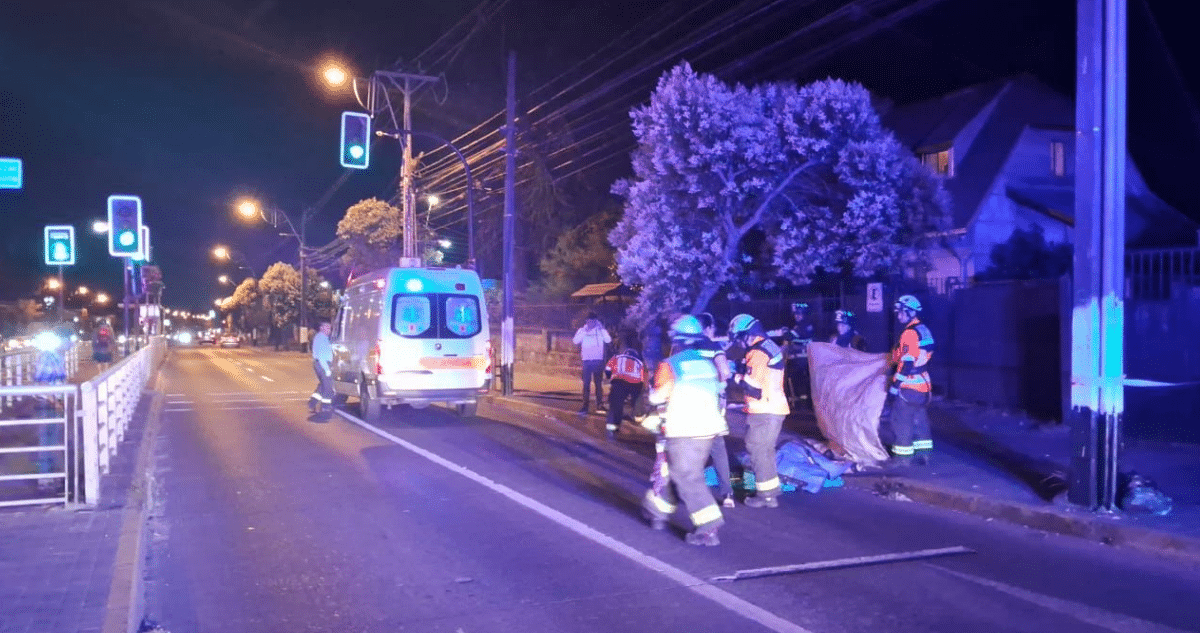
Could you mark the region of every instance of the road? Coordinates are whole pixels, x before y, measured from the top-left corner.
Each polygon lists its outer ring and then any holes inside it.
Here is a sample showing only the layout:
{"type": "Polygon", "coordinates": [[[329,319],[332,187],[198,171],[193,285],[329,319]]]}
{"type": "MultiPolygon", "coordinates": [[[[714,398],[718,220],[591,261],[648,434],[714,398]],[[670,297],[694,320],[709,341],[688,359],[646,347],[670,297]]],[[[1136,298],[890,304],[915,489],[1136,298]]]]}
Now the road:
{"type": "Polygon", "coordinates": [[[157,387],[163,394],[153,457],[146,591],[147,616],[166,631],[508,632],[513,631],[700,631],[848,633],[866,631],[1200,631],[1200,570],[1134,553],[845,489],[784,495],[780,510],[730,509],[719,548],[690,548],[677,531],[653,532],[639,519],[637,507],[649,467],[647,443],[611,443],[560,424],[481,405],[479,418],[466,421],[441,408],[391,410],[377,428],[350,416],[311,422],[304,404],[314,381],[306,358],[294,353],[203,348],[174,350],[165,364],[157,387]],[[975,552],[946,557],[725,582],[710,580],[739,570],[956,546],[975,552]]]}

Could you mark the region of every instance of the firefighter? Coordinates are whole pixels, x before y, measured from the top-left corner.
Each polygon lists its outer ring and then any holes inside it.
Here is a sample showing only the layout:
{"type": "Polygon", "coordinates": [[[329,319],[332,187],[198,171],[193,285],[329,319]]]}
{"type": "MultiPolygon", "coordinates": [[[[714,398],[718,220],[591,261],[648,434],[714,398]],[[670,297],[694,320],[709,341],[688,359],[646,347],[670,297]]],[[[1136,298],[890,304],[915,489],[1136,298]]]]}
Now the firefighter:
{"type": "Polygon", "coordinates": [[[829,342],[845,348],[851,348],[861,351],[865,351],[865,339],[855,328],[855,316],[853,312],[845,310],[836,310],[834,319],[836,330],[836,334],[831,337],[829,342]]]}
{"type": "Polygon", "coordinates": [[[704,472],[714,438],[728,430],[725,420],[718,407],[720,384],[716,367],[698,348],[704,339],[700,322],[692,315],[682,315],[671,325],[671,340],[681,348],[658,365],[648,399],[652,405],[665,405],[664,420],[659,427],[665,439],[668,485],[650,488],[643,501],[643,511],[654,529],[664,529],[668,518],[676,509],[676,499],[680,500],[688,512],[694,529],[684,537],[688,545],[715,546],[719,544],[717,530],[724,522],[721,510],[706,483],[704,472]]]}
{"type": "Polygon", "coordinates": [[[624,418],[624,410],[626,399],[631,403],[631,407],[636,409],[636,403],[641,394],[646,378],[645,366],[638,352],[631,346],[627,346],[625,350],[611,358],[605,366],[605,377],[610,380],[609,397],[609,406],[606,425],[606,432],[609,439],[614,438],[624,418]]]}
{"type": "Polygon", "coordinates": [[[809,304],[802,302],[798,302],[791,305],[794,322],[793,327],[773,329],[766,333],[768,337],[781,339],[786,345],[786,357],[785,382],[792,401],[809,400],[811,393],[808,359],[808,346],[815,338],[815,329],[813,324],[808,318],[809,304]]]}
{"type": "MultiPolygon", "coordinates": [[[[719,408],[723,416],[726,409],[726,384],[733,375],[725,354],[726,340],[718,340],[715,331],[715,319],[710,313],[701,313],[696,316],[701,325],[704,339],[698,348],[706,358],[710,358],[716,367],[720,383],[719,408]]],[[[724,508],[734,508],[736,505],[733,494],[730,465],[726,440],[727,432],[714,438],[710,454],[717,477],[719,497],[724,508]]]]}
{"type": "Polygon", "coordinates": [[[933,445],[927,407],[931,399],[931,383],[928,371],[928,365],[934,350],[934,340],[930,331],[917,317],[922,308],[918,299],[911,295],[903,295],[893,304],[897,319],[904,327],[891,357],[895,370],[889,391],[892,396],[891,422],[895,439],[892,447],[893,461],[895,466],[928,465],[933,445]]]}
{"type": "Polygon", "coordinates": [[[784,390],[784,355],[779,345],[769,338],[758,319],[746,314],[739,314],[731,320],[728,331],[731,340],[736,340],[745,351],[744,360],[733,380],[740,384],[744,393],[747,428],[745,440],[756,482],[756,494],[743,500],[747,506],[755,508],[777,508],[781,486],[776,467],[776,446],[783,422],[790,410],[784,390]]]}

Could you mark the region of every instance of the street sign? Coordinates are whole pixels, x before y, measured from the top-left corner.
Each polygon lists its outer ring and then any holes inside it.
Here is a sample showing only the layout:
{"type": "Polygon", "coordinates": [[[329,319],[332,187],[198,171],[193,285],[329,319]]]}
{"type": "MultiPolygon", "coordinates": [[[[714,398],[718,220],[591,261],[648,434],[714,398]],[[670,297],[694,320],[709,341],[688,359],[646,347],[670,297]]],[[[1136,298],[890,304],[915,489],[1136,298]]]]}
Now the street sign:
{"type": "Polygon", "coordinates": [[[23,184],[23,167],[22,160],[18,158],[0,158],[0,189],[21,189],[23,184]]]}
{"type": "Polygon", "coordinates": [[[883,283],[869,283],[867,286],[867,291],[866,312],[883,312],[883,283]]]}
{"type": "Polygon", "coordinates": [[[49,266],[68,266],[76,264],[74,227],[69,225],[49,225],[44,227],[44,256],[45,264],[49,266]]]}

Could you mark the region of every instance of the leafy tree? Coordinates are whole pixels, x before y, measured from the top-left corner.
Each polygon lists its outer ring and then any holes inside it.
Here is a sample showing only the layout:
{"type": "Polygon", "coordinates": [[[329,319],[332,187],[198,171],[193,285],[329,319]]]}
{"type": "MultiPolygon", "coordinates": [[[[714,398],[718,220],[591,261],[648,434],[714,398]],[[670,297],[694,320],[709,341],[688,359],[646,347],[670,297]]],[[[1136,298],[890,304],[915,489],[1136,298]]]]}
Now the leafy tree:
{"type": "Polygon", "coordinates": [[[806,284],[820,270],[866,276],[900,265],[905,253],[925,235],[946,225],[948,204],[939,180],[882,128],[866,88],[831,78],[800,87],[793,84],[729,85],[684,63],[665,73],[648,103],[630,112],[639,147],[633,156],[634,178],[617,182],[612,190],[625,199],[624,216],[609,236],[617,251],[617,270],[623,282],[644,287],[629,316],[640,322],[676,310],[701,311],[723,287],[732,296],[744,295],[743,282],[756,267],[767,267],[768,277],[806,284]]]}
{"type": "Polygon", "coordinates": [[[403,218],[401,209],[381,200],[370,198],[359,202],[349,207],[338,225],[336,234],[349,248],[342,258],[342,263],[345,269],[356,275],[380,268],[397,265],[403,251],[403,218]]]}
{"type": "Polygon", "coordinates": [[[1035,225],[1030,229],[1016,229],[1004,243],[994,245],[990,254],[991,266],[975,276],[977,280],[986,280],[1043,279],[1060,277],[1071,270],[1073,254],[1073,246],[1068,243],[1047,242],[1042,226],[1035,225]]]}
{"type": "Polygon", "coordinates": [[[601,214],[592,216],[577,226],[561,234],[552,249],[542,259],[539,265],[544,276],[538,290],[543,297],[549,299],[564,299],[584,285],[616,280],[615,249],[609,244],[607,236],[617,223],[618,213],[611,209],[601,214]]]}
{"type": "Polygon", "coordinates": [[[258,289],[263,299],[264,306],[269,314],[273,325],[278,328],[282,328],[296,321],[299,314],[300,288],[300,274],[295,268],[284,262],[277,262],[269,267],[258,282],[258,289]]]}
{"type": "Polygon", "coordinates": [[[320,273],[312,269],[308,269],[307,278],[308,287],[305,296],[307,301],[308,321],[310,327],[314,327],[319,319],[331,320],[336,309],[336,305],[332,288],[320,273]]]}

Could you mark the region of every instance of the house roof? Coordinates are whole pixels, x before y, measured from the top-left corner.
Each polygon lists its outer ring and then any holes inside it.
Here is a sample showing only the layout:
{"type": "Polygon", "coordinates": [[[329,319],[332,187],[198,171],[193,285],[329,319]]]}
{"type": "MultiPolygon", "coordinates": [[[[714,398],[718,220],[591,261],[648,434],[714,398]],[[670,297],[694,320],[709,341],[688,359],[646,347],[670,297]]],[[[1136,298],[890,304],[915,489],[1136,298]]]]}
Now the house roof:
{"type": "MultiPolygon", "coordinates": [[[[1125,198],[1126,212],[1126,245],[1130,247],[1146,248],[1175,246],[1194,243],[1196,224],[1158,199],[1126,194],[1125,198]]],[[[1020,205],[1036,210],[1056,219],[1071,227],[1075,224],[1075,193],[1073,188],[1008,187],[1005,195],[1020,205]]]]}
{"type": "Polygon", "coordinates": [[[1027,126],[1050,127],[1074,126],[1074,102],[1049,88],[1030,75],[1018,76],[976,85],[933,99],[895,108],[884,116],[884,125],[895,133],[899,141],[914,151],[939,151],[950,146],[960,133],[982,115],[986,117],[970,147],[955,147],[956,161],[954,176],[944,180],[944,186],[951,198],[953,211],[953,228],[964,228],[970,224],[986,194],[990,190],[1021,134],[1027,126]]]}
{"type": "Polygon", "coordinates": [[[601,297],[604,296],[632,296],[634,293],[626,286],[622,283],[618,282],[612,282],[610,283],[598,283],[585,285],[580,289],[571,294],[571,298],[601,297]]]}

